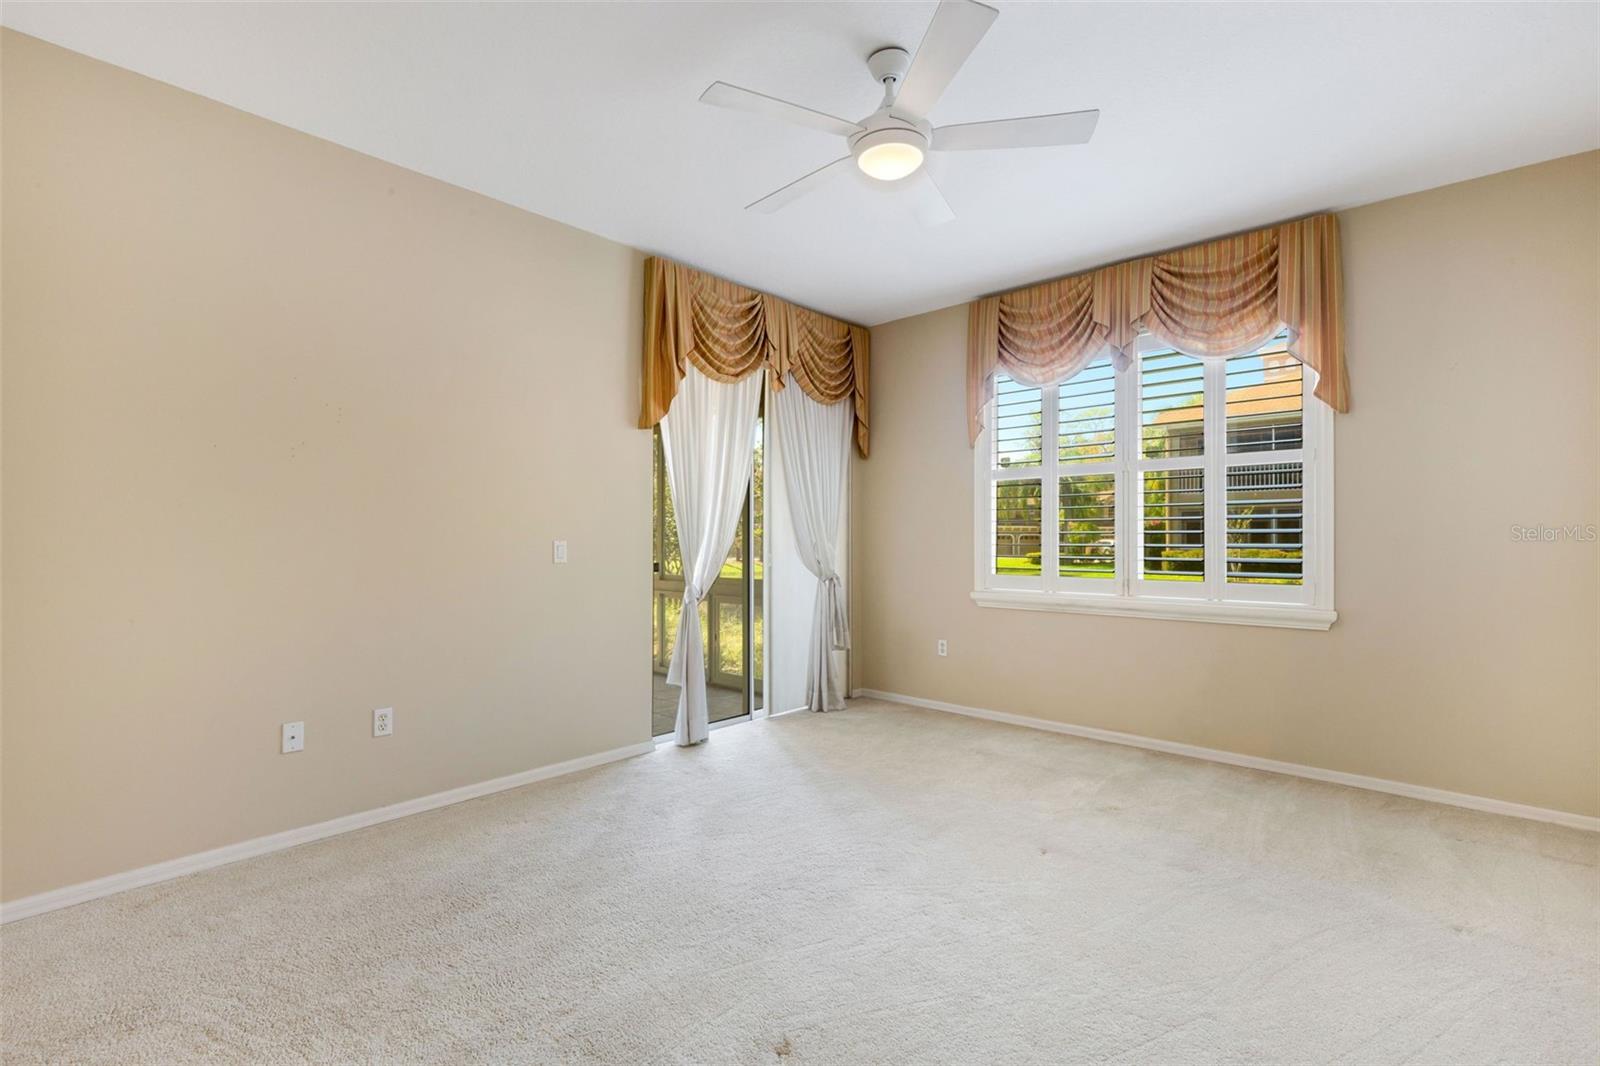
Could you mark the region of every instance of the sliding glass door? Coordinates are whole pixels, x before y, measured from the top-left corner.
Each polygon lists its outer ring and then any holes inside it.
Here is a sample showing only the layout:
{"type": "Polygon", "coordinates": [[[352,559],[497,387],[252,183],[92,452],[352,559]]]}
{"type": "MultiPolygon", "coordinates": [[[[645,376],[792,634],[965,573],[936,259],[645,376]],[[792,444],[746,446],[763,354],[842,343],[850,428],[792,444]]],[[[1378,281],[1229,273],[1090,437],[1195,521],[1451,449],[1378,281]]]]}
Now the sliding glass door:
{"type": "MultiPolygon", "coordinates": [[[[762,706],[763,524],[763,422],[758,418],[752,477],[734,543],[705,602],[700,605],[700,623],[705,651],[709,719],[714,723],[746,717],[762,706]]],[[[654,432],[652,547],[652,734],[660,737],[674,730],[679,689],[666,684],[666,672],[673,652],[684,593],[684,578],[659,427],[654,432]]]]}

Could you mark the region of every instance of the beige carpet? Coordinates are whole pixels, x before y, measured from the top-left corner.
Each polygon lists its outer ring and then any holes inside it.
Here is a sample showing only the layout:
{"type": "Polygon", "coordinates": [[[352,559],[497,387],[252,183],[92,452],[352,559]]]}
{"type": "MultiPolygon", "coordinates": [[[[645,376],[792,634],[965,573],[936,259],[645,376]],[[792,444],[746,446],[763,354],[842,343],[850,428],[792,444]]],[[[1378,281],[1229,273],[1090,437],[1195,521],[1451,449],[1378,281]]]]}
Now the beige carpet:
{"type": "Polygon", "coordinates": [[[616,1063],[1595,1062],[1600,1052],[1597,944],[1597,838],[1587,834],[895,706],[864,703],[832,715],[799,714],[718,731],[702,749],[672,749],[14,924],[0,932],[5,1062],[612,1062],[616,1063]]]}

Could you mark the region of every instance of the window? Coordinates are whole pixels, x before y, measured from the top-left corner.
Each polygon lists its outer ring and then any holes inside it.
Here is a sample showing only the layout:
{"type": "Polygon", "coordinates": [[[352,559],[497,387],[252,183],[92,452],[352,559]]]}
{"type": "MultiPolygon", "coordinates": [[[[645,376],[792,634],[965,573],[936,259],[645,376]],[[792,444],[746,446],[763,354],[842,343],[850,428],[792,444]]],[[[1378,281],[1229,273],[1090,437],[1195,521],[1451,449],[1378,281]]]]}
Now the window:
{"type": "Polygon", "coordinates": [[[984,436],[976,450],[978,549],[975,600],[986,606],[1111,613],[1323,629],[1332,624],[1332,413],[1312,395],[1313,377],[1289,352],[1282,334],[1255,352],[1224,360],[1200,360],[1144,336],[1126,366],[1117,368],[1109,354],[1094,359],[1064,384],[1040,388],[998,376],[984,436]]]}

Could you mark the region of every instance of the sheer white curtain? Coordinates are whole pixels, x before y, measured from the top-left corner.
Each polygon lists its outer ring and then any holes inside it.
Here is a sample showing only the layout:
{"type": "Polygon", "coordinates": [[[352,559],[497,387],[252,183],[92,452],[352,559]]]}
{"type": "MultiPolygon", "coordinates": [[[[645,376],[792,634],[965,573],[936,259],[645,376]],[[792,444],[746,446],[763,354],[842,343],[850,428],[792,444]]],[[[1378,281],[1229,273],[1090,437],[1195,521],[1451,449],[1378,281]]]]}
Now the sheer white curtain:
{"type": "Polygon", "coordinates": [[[799,557],[817,580],[807,664],[806,701],[811,711],[836,710],[844,707],[844,686],[835,652],[849,648],[848,622],[838,566],[840,520],[853,419],[853,406],[846,402],[824,405],[804,394],[791,378],[783,389],[772,394],[770,417],[776,435],[799,557]]]}
{"type": "Polygon", "coordinates": [[[709,730],[703,641],[699,624],[699,605],[709,592],[731,547],[752,471],[755,426],[765,373],[754,373],[737,382],[725,383],[712,380],[690,365],[661,425],[664,455],[676,523],[686,588],[667,683],[681,688],[675,731],[676,744],[684,747],[705,741],[709,730]]]}

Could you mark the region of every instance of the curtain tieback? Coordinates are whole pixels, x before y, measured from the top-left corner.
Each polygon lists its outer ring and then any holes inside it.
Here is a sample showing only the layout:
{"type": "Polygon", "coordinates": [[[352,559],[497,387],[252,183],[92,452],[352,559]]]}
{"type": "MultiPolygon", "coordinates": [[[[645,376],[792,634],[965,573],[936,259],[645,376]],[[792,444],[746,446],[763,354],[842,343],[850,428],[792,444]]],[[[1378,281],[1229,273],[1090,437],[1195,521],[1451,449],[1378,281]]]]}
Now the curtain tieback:
{"type": "Polygon", "coordinates": [[[687,646],[692,643],[694,654],[698,657],[703,655],[698,622],[698,607],[704,597],[699,587],[690,582],[686,582],[675,643],[666,678],[667,684],[682,687],[684,680],[684,668],[687,646]]]}
{"type": "Polygon", "coordinates": [[[825,609],[829,630],[830,646],[836,650],[847,650],[850,646],[850,638],[847,613],[844,602],[842,581],[836,573],[823,579],[823,593],[826,599],[825,609]]]}

